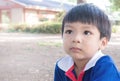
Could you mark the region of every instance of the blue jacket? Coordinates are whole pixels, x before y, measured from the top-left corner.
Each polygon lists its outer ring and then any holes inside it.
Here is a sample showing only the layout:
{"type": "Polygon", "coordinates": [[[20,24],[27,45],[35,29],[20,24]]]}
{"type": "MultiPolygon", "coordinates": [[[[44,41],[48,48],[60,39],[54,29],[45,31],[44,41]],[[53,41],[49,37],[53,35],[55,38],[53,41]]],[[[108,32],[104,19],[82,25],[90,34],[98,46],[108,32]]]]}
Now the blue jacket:
{"type": "Polygon", "coordinates": [[[76,79],[76,77],[74,69],[74,63],[71,57],[69,56],[63,58],[59,60],[56,64],[54,76],[54,81],[120,81],[120,74],[112,60],[109,56],[105,55],[104,55],[100,52],[96,54],[95,55],[86,65],[84,70],[82,71],[84,72],[81,72],[78,79],[76,79]]]}

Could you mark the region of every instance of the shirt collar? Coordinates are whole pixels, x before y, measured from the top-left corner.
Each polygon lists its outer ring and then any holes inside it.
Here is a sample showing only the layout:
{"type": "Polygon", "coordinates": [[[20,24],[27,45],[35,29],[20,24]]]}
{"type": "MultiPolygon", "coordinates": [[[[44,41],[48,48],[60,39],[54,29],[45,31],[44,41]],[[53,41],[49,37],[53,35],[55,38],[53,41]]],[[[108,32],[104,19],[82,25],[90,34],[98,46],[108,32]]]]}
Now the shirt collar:
{"type": "MultiPolygon", "coordinates": [[[[63,58],[58,62],[58,66],[61,67],[59,68],[66,72],[72,67],[73,67],[74,63],[73,59],[71,58],[73,57],[67,56],[63,58]]],[[[85,71],[89,69],[94,66],[95,66],[96,62],[103,56],[105,55],[100,51],[102,50],[99,50],[88,62],[85,67],[83,71],[85,71]]]]}
{"type": "Polygon", "coordinates": [[[88,62],[85,67],[84,70],[85,71],[89,69],[94,66],[95,66],[96,62],[103,56],[105,55],[100,51],[102,50],[99,50],[88,62]]]}

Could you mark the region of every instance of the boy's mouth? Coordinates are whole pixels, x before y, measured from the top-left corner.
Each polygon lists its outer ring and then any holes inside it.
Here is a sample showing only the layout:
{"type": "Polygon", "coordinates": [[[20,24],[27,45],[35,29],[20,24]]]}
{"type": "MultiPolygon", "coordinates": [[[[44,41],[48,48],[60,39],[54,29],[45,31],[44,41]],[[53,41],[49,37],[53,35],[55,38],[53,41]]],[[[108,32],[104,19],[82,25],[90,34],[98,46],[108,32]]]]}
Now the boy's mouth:
{"type": "Polygon", "coordinates": [[[72,47],[71,46],[70,51],[75,52],[80,52],[82,50],[80,48],[76,47],[72,47]]]}

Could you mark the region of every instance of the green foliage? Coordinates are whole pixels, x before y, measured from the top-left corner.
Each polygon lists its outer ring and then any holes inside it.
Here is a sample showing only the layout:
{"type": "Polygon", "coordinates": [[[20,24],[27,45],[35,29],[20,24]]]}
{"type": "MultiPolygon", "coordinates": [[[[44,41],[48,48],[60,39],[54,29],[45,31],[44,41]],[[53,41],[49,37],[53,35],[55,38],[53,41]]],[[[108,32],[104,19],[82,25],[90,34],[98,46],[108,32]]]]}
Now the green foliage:
{"type": "Polygon", "coordinates": [[[113,26],[112,27],[112,33],[116,33],[120,31],[120,26],[119,25],[115,25],[113,26]]]}
{"type": "Polygon", "coordinates": [[[110,1],[112,4],[112,9],[115,10],[119,10],[120,8],[120,0],[110,0],[110,1]]]}
{"type": "Polygon", "coordinates": [[[12,25],[10,29],[10,31],[15,32],[24,32],[37,33],[53,33],[54,34],[62,32],[61,31],[61,23],[57,22],[44,22],[44,23],[31,26],[24,24],[16,25],[12,25]]]}
{"type": "MultiPolygon", "coordinates": [[[[45,22],[41,24],[34,25],[31,27],[26,24],[25,24],[11,25],[11,29],[10,27],[9,32],[23,32],[36,33],[49,33],[54,34],[61,33],[61,23],[57,22],[45,22]]],[[[119,25],[115,25],[113,26],[112,27],[112,33],[115,33],[120,32],[120,26],[119,25]]]]}
{"type": "Polygon", "coordinates": [[[25,32],[26,30],[26,32],[30,30],[29,26],[26,24],[12,24],[10,27],[9,31],[13,31],[14,33],[14,31],[19,32],[25,32]]]}
{"type": "Polygon", "coordinates": [[[63,11],[56,14],[56,16],[55,21],[60,22],[62,22],[64,15],[65,15],[65,11],[63,11]]]}
{"type": "Polygon", "coordinates": [[[44,33],[51,33],[55,34],[56,33],[60,33],[61,31],[61,23],[57,22],[45,22],[41,24],[34,27],[31,28],[33,28],[31,32],[44,33]]]}
{"type": "Polygon", "coordinates": [[[72,3],[77,3],[77,0],[65,0],[72,3]]]}

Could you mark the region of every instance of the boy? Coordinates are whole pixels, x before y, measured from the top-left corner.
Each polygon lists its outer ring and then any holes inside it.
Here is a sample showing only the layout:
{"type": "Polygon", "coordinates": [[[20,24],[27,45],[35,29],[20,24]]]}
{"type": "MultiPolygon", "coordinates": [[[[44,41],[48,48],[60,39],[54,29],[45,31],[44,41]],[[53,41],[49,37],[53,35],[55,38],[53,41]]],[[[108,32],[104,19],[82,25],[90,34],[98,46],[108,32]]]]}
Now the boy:
{"type": "Polygon", "coordinates": [[[101,51],[102,50],[106,47],[107,44],[110,39],[111,35],[111,27],[110,22],[107,15],[97,7],[91,4],[89,4],[85,3],[87,4],[82,4],[78,5],[70,10],[65,16],[63,20],[62,27],[63,45],[66,52],[69,56],[67,56],[59,60],[56,64],[54,77],[54,81],[120,81],[120,76],[118,71],[112,60],[108,55],[104,55],[101,51]]]}

